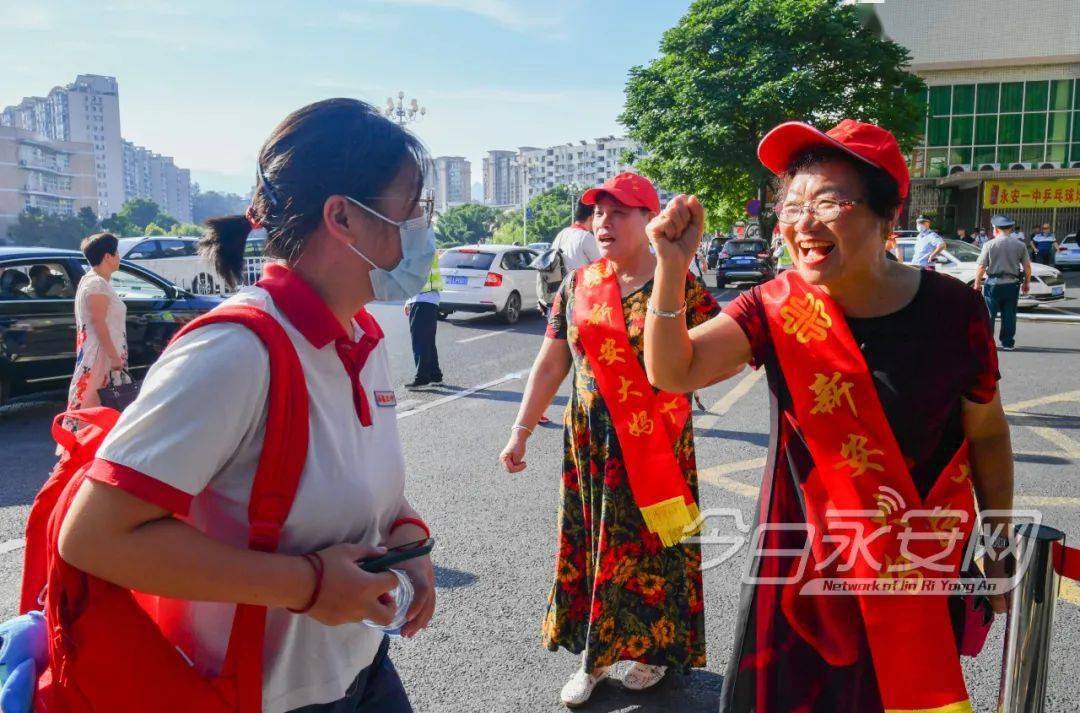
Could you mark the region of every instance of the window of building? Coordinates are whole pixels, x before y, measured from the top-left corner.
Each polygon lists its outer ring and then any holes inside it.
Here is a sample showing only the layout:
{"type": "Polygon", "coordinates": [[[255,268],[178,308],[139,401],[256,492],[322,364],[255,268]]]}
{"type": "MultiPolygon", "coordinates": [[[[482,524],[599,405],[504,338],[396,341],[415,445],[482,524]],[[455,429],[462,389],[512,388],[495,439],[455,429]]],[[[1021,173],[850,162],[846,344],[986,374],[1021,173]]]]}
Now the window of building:
{"type": "Polygon", "coordinates": [[[1069,141],[1069,134],[1070,112],[1066,111],[1050,112],[1047,130],[1047,141],[1053,143],[1063,143],[1069,141]]]}
{"type": "Polygon", "coordinates": [[[1011,82],[1001,84],[1000,105],[1000,112],[1018,112],[1022,110],[1023,106],[1023,93],[1024,87],[1022,82],[1011,82]]]}
{"type": "Polygon", "coordinates": [[[1000,86],[998,83],[990,83],[986,84],[978,84],[977,91],[976,111],[980,114],[996,114],[998,110],[998,105],[1000,86]]]}
{"type": "Polygon", "coordinates": [[[1021,137],[1021,115],[1017,114],[1004,114],[999,117],[998,132],[998,144],[1009,144],[1018,143],[1021,137]]]}
{"type": "Polygon", "coordinates": [[[996,148],[992,145],[987,146],[977,146],[974,148],[973,159],[973,164],[978,166],[995,163],[996,148]]]}
{"type": "Polygon", "coordinates": [[[1075,163],[1080,163],[1080,143],[1073,143],[1070,154],[1070,162],[1075,163]]]}
{"type": "Polygon", "coordinates": [[[1063,163],[1067,161],[1068,145],[1066,144],[1048,144],[1046,150],[1046,156],[1045,160],[1050,162],[1063,163]]]}
{"type": "Polygon", "coordinates": [[[1019,145],[1005,145],[998,147],[998,162],[1004,165],[1011,164],[1019,161],[1020,149],[1019,145]]]}
{"type": "Polygon", "coordinates": [[[1045,160],[1045,145],[1041,144],[1029,145],[1024,145],[1021,150],[1021,162],[1041,162],[1045,160]]]}
{"type": "Polygon", "coordinates": [[[1024,110],[1041,112],[1046,110],[1048,105],[1049,81],[1030,81],[1025,84],[1024,110]]]}
{"type": "Polygon", "coordinates": [[[975,143],[982,145],[991,145],[996,143],[998,124],[998,118],[995,114],[988,116],[978,116],[975,121],[975,143]]]}
{"type": "Polygon", "coordinates": [[[927,146],[944,146],[948,145],[949,133],[949,121],[948,117],[935,117],[930,119],[928,123],[927,142],[927,146]]]}
{"type": "Polygon", "coordinates": [[[950,114],[951,102],[951,88],[948,86],[938,86],[929,88],[929,104],[931,116],[947,116],[950,114]]]}
{"type": "Polygon", "coordinates": [[[953,87],[952,106],[952,113],[955,115],[964,115],[974,113],[975,92],[975,85],[967,84],[969,85],[956,85],[953,87]]]}
{"type": "Polygon", "coordinates": [[[1044,111],[1040,113],[1024,113],[1022,137],[1024,143],[1040,143],[1046,140],[1046,127],[1047,115],[1044,111]]]}
{"type": "Polygon", "coordinates": [[[951,145],[956,146],[969,146],[972,144],[973,126],[973,117],[969,116],[953,117],[951,126],[950,141],[951,145]]]}

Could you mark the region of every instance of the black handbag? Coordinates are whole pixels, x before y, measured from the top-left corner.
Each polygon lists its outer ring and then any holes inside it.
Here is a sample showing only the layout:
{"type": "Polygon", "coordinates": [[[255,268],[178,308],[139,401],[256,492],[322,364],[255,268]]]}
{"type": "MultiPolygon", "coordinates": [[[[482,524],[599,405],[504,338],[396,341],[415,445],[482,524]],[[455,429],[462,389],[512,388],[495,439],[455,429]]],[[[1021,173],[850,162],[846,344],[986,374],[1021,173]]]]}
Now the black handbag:
{"type": "Polygon", "coordinates": [[[134,381],[127,370],[110,372],[109,384],[103,388],[98,390],[99,399],[102,406],[112,408],[118,411],[122,411],[135,400],[139,392],[140,385],[134,381]]]}

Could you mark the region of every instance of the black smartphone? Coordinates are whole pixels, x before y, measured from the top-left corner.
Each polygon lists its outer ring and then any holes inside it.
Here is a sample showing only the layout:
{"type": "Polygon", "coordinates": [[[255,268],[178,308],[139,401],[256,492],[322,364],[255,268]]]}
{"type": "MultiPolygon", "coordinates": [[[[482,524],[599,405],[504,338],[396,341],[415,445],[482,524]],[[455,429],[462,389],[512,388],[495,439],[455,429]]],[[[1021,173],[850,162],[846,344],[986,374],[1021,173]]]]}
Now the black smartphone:
{"type": "Polygon", "coordinates": [[[411,559],[429,554],[432,550],[435,543],[434,538],[426,538],[391,548],[383,555],[361,559],[356,562],[363,570],[373,573],[382,572],[389,569],[395,564],[411,559]]]}

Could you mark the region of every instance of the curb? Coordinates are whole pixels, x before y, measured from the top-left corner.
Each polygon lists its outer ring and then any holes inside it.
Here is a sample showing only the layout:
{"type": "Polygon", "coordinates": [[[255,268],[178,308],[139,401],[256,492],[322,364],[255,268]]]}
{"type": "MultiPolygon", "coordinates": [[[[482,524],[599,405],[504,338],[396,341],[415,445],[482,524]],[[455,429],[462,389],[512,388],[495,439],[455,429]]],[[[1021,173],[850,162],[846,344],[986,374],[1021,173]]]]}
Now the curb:
{"type": "Polygon", "coordinates": [[[1047,322],[1053,322],[1061,324],[1080,324],[1080,314],[1075,315],[1055,314],[1043,314],[1019,313],[1017,316],[1018,321],[1047,322]]]}
{"type": "Polygon", "coordinates": [[[51,418],[64,410],[67,405],[63,402],[46,401],[38,400],[32,401],[9,403],[0,408],[0,423],[21,418],[29,418],[43,415],[47,415],[51,418]]]}

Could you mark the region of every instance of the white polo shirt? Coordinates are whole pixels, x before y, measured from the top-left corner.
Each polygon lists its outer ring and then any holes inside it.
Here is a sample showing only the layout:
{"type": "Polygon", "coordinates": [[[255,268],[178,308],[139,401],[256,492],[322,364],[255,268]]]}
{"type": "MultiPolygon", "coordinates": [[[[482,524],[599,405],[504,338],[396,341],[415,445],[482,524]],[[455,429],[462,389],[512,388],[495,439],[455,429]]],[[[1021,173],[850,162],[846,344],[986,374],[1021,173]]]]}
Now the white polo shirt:
{"type": "MultiPolygon", "coordinates": [[[[267,351],[258,337],[238,324],[218,324],[196,329],[171,346],[149,371],[137,400],[124,413],[102,446],[89,475],[174,512],[178,518],[217,539],[247,548],[247,506],[263,439],[269,378],[267,351]]],[[[224,304],[256,306],[281,322],[299,355],[309,394],[309,446],[299,489],[282,534],[279,552],[301,554],[344,542],[375,545],[383,541],[404,503],[404,463],[398,435],[387,353],[378,324],[364,311],[353,321],[357,340],[366,333],[379,339],[359,374],[372,425],[362,427],[351,383],[334,341],[349,338],[317,294],[298,276],[282,266],[272,266],[260,287],[246,288],[224,304]]],[[[281,608],[268,610],[264,656],[264,712],[277,713],[342,698],[359,671],[371,664],[383,634],[360,623],[331,627],[281,608]]],[[[207,675],[217,675],[223,663],[235,605],[162,599],[159,616],[164,632],[207,675]]]]}

